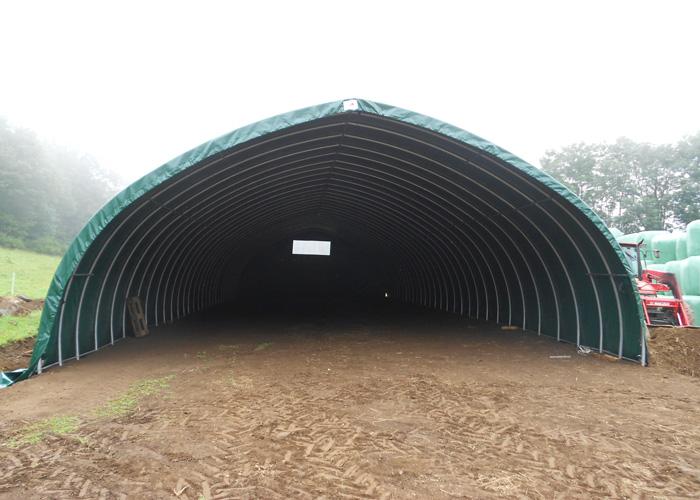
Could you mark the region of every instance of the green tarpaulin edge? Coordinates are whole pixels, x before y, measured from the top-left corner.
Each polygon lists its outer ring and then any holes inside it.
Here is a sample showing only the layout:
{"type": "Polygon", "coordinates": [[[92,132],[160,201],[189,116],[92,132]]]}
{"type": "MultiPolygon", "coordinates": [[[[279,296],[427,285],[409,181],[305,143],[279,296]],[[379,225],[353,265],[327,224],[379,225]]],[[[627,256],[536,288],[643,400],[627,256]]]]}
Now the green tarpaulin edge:
{"type": "MultiPolygon", "coordinates": [[[[620,259],[632,280],[634,275],[616,239],[605,224],[589,206],[554,178],[518,157],[480,137],[454,126],[424,115],[393,106],[360,99],[351,99],[332,102],[309,107],[275,116],[243,127],[200,145],[168,162],[136,181],[118,194],[94,215],[73,241],[58,266],[47,293],[38,333],[29,366],[23,371],[5,372],[0,375],[0,388],[25,379],[35,373],[51,339],[52,326],[59,311],[65,288],[90,245],[117,215],[150,190],[190,167],[212,156],[251,140],[297,125],[341,113],[354,112],[369,113],[397,120],[430,130],[471,146],[500,159],[518,169],[560,195],[581,211],[605,237],[620,259]],[[345,104],[349,101],[355,101],[358,105],[346,111],[345,104]]],[[[639,317],[643,318],[641,301],[632,282],[637,304],[639,317]]],[[[645,342],[645,331],[643,327],[640,335],[641,341],[645,342]]]]}

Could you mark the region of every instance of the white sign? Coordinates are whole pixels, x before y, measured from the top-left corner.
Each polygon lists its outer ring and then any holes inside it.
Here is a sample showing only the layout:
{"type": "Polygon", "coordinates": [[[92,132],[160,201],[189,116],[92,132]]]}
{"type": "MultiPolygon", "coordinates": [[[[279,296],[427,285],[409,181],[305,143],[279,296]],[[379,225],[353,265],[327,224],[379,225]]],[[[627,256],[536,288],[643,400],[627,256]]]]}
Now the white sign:
{"type": "Polygon", "coordinates": [[[299,255],[315,255],[330,256],[331,241],[302,240],[293,240],[292,254],[299,255]]]}

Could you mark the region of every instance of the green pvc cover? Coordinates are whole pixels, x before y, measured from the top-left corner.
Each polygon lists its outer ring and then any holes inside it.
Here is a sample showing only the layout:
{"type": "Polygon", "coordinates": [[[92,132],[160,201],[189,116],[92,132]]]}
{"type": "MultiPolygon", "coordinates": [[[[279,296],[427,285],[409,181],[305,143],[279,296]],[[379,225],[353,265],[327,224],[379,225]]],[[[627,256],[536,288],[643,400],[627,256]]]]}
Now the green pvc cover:
{"type": "Polygon", "coordinates": [[[338,223],[351,237],[395,252],[396,270],[392,296],[411,303],[521,328],[645,363],[644,327],[639,299],[630,269],[613,234],[585,203],[547,174],[484,139],[446,123],[404,109],[359,99],[321,104],[266,119],[207,142],[157,168],[118,194],[88,222],[63,256],[48,291],[33,354],[27,370],[2,374],[1,385],[25,379],[44,367],[85,355],[127,336],[125,299],[136,294],[143,300],[149,325],[166,323],[229,298],[216,279],[228,255],[247,255],[243,242],[262,242],[272,227],[282,236],[295,223],[313,216],[304,208],[310,196],[319,200],[314,212],[338,223]]]}

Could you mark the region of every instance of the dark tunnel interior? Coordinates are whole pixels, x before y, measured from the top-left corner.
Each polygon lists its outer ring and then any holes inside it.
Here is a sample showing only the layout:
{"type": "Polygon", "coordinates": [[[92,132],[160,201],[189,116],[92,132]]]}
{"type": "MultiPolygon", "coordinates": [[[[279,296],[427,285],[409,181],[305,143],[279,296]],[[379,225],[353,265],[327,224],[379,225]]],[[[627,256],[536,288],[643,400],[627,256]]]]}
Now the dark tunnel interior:
{"type": "Polygon", "coordinates": [[[239,276],[222,275],[221,279],[239,284],[232,297],[235,301],[252,306],[268,305],[278,307],[291,303],[321,303],[325,301],[364,302],[373,303],[388,298],[392,272],[390,263],[369,251],[342,239],[333,238],[330,234],[318,231],[309,231],[296,234],[260,251],[242,270],[239,276]],[[306,241],[310,240],[329,241],[331,245],[331,255],[314,255],[292,254],[293,240],[306,241]]]}

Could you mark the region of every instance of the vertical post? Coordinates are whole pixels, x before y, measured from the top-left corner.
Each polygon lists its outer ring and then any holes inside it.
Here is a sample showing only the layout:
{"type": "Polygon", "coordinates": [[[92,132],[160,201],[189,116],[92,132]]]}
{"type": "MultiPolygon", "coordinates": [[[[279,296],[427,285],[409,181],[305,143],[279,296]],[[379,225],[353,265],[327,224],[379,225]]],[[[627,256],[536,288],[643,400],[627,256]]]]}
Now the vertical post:
{"type": "Polygon", "coordinates": [[[12,272],[11,279],[11,289],[10,296],[14,296],[15,294],[15,287],[16,273],[14,272],[12,272]]]}
{"type": "Polygon", "coordinates": [[[69,280],[60,303],[60,311],[58,323],[58,337],[57,341],[58,351],[58,356],[59,366],[63,366],[62,339],[62,333],[63,321],[65,309],[65,298],[70,290],[76,274],[72,274],[69,280]]]}
{"type": "Polygon", "coordinates": [[[648,328],[645,323],[642,327],[641,336],[641,362],[642,366],[648,366],[647,357],[647,344],[648,332],[648,328]]]}
{"type": "Polygon", "coordinates": [[[638,244],[636,247],[637,270],[637,278],[641,280],[642,280],[642,273],[641,254],[640,247],[644,240],[642,239],[638,244]]]}

